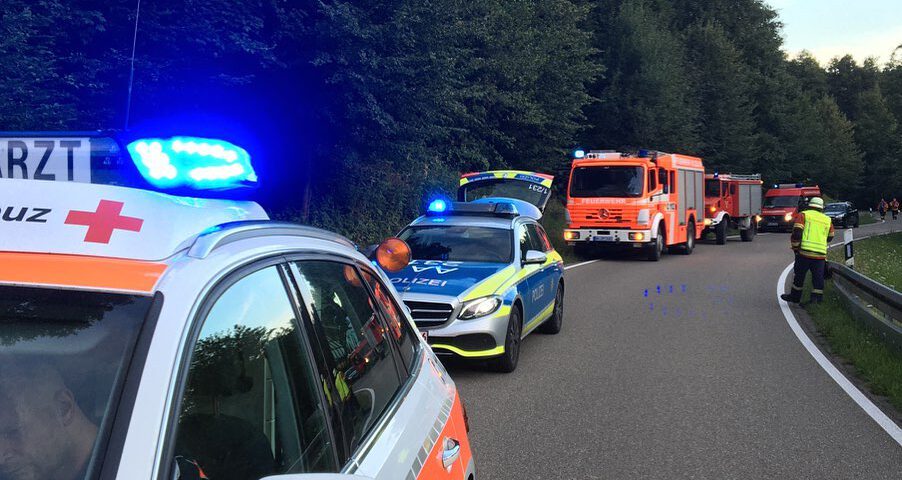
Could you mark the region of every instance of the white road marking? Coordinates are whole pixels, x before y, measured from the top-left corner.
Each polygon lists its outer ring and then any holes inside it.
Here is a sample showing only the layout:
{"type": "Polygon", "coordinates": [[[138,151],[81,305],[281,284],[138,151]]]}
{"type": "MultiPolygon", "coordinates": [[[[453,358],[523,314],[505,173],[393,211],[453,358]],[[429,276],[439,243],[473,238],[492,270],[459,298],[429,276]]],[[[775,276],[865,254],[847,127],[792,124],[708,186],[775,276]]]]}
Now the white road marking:
{"type": "Polygon", "coordinates": [[[586,261],[571,265],[566,265],[563,269],[567,270],[594,263],[600,261],[596,259],[597,260],[592,260],[586,261]]]}
{"type": "Polygon", "coordinates": [[[796,336],[809,353],[820,366],[844,391],[860,407],[885,431],[902,447],[902,429],[885,414],[841,373],[824,355],[814,344],[801,327],[791,310],[789,304],[780,298],[789,273],[793,268],[793,264],[789,264],[779,277],[776,290],[778,303],[787,322],[796,336]]]}

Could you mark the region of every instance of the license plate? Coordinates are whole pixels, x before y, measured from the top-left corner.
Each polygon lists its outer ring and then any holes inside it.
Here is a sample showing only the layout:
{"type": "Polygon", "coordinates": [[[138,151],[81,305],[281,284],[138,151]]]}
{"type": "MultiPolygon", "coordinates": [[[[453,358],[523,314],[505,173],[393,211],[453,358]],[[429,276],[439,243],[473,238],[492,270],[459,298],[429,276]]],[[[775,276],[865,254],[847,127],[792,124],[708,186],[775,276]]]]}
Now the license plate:
{"type": "Polygon", "coordinates": [[[769,222],[768,221],[767,226],[778,226],[778,223],[776,222],[769,222]]]}
{"type": "Polygon", "coordinates": [[[609,235],[598,235],[591,237],[591,241],[596,242],[610,242],[614,240],[613,236],[609,235]]]}
{"type": "Polygon", "coordinates": [[[73,137],[62,138],[44,137],[33,138],[25,137],[0,137],[0,178],[6,178],[91,183],[91,144],[89,138],[73,137]]]}

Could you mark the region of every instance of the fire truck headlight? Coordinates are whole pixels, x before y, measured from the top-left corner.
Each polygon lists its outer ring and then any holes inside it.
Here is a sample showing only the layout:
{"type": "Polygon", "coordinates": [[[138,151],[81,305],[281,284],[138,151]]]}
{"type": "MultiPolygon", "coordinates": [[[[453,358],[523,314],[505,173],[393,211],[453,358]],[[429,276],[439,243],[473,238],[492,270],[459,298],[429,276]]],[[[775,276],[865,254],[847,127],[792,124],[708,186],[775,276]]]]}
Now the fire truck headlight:
{"type": "Polygon", "coordinates": [[[705,218],[703,222],[705,226],[710,226],[712,223],[712,219],[708,218],[705,218]]]}
{"type": "Polygon", "coordinates": [[[576,231],[565,231],[564,234],[564,239],[567,240],[578,240],[580,237],[580,233],[576,231]]]}
{"type": "Polygon", "coordinates": [[[643,225],[648,225],[650,218],[650,213],[649,209],[640,209],[637,215],[637,223],[643,225]]]}
{"type": "Polygon", "coordinates": [[[629,239],[635,241],[642,241],[646,238],[645,237],[644,233],[640,232],[636,232],[634,233],[630,233],[629,235],[629,239]]]}
{"type": "Polygon", "coordinates": [[[791,221],[792,220],[794,216],[793,213],[786,213],[784,216],[784,220],[787,222],[791,221]]]}

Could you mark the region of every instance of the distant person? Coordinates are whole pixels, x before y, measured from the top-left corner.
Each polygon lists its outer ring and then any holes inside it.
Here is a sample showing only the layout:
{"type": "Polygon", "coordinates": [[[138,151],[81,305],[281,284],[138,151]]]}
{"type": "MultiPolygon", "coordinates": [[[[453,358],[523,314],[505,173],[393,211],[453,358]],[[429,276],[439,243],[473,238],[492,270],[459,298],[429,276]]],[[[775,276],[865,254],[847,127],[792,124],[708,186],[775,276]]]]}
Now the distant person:
{"type": "Polygon", "coordinates": [[[881,219],[881,221],[885,221],[885,216],[888,208],[888,204],[883,197],[881,199],[878,205],[878,209],[881,219]]]}
{"type": "Polygon", "coordinates": [[[892,213],[892,218],[893,220],[897,220],[899,212],[900,206],[900,205],[899,201],[895,198],[894,197],[891,203],[890,202],[890,206],[892,213]]]}
{"type": "Polygon", "coordinates": [[[804,283],[807,273],[811,270],[813,286],[811,296],[811,303],[821,303],[823,298],[824,278],[827,249],[829,242],[833,239],[835,232],[830,218],[822,213],[824,206],[823,200],[819,197],[812,197],[809,202],[807,208],[796,216],[791,239],[791,247],[795,253],[794,276],[791,293],[781,295],[782,299],[788,302],[800,303],[804,283]]]}
{"type": "Polygon", "coordinates": [[[66,386],[58,371],[47,365],[20,362],[3,358],[0,362],[0,478],[7,480],[80,480],[85,478],[98,430],[79,407],[73,394],[66,386]]]}

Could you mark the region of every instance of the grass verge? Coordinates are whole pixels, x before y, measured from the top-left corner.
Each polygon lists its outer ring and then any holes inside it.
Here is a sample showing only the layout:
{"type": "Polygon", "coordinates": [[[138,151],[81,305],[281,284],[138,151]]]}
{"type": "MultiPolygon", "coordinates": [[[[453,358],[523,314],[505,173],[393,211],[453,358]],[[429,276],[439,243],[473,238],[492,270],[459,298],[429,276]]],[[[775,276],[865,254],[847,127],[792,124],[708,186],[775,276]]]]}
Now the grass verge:
{"type": "Polygon", "coordinates": [[[853,365],[857,375],[873,393],[886,397],[895,408],[902,411],[902,354],[889,347],[867,328],[857,321],[848,311],[840,299],[831,280],[826,285],[823,304],[817,305],[810,304],[805,307],[816,327],[825,338],[832,352],[853,365]]]}
{"type": "MultiPolygon", "coordinates": [[[[872,279],[899,291],[902,287],[902,233],[883,235],[860,240],[854,241],[855,257],[855,270],[872,279]]],[[[840,263],[844,261],[843,248],[835,248],[830,251],[829,256],[830,260],[840,263]]]]}

